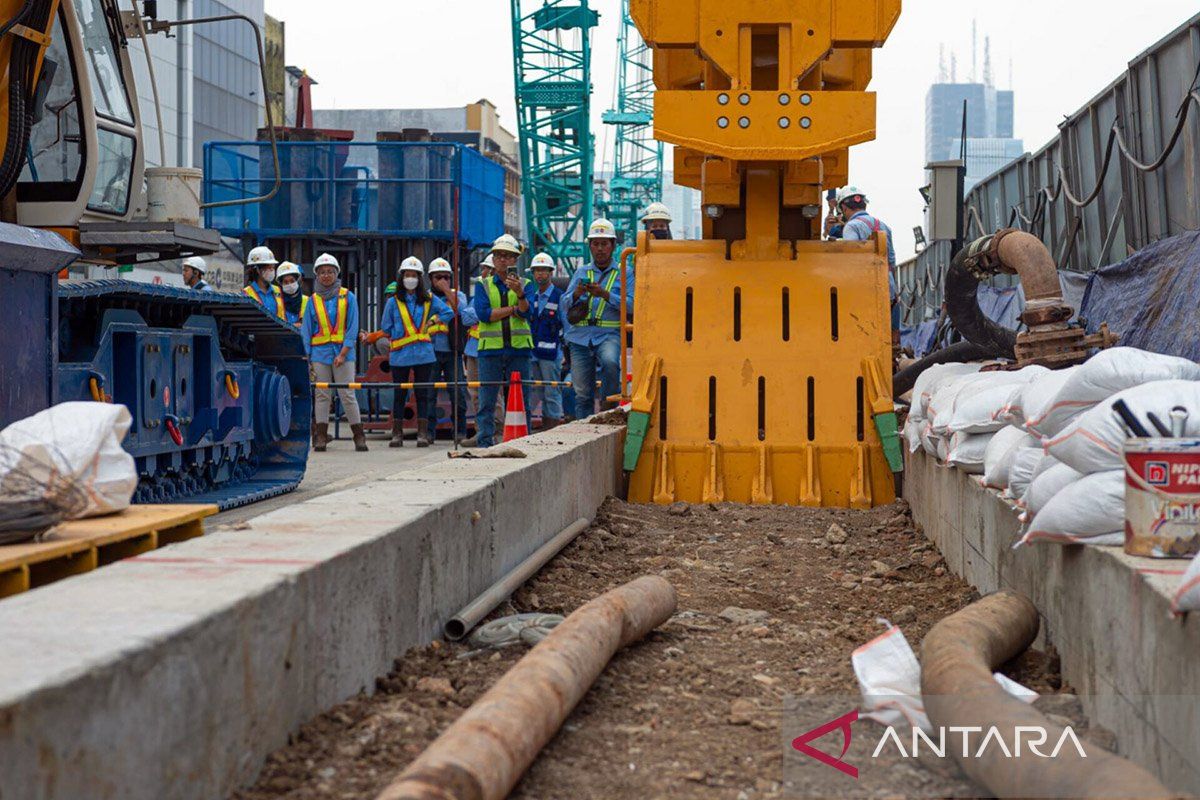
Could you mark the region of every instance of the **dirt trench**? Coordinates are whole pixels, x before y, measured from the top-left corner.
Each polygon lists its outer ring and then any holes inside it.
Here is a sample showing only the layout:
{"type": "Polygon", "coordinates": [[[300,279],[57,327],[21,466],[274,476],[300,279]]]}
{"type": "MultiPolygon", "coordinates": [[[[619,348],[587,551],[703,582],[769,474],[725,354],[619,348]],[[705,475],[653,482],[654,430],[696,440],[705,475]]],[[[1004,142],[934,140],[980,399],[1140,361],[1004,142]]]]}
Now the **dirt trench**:
{"type": "MultiPolygon", "coordinates": [[[[880,616],[900,625],[915,648],[933,623],[977,598],[974,590],[948,572],[938,551],[916,531],[904,502],[870,511],[715,505],[640,506],[609,499],[591,527],[513,596],[495,615],[532,611],[566,614],[600,593],[642,574],[661,574],[677,588],[680,612],[650,637],[618,654],[516,788],[513,798],[579,800],[618,798],[755,798],[813,796],[817,786],[785,785],[781,715],[785,696],[859,696],[850,661],[850,651],[883,632],[880,616]]],[[[288,746],[271,755],[255,786],[234,795],[234,800],[275,800],[279,798],[370,798],[526,652],[522,646],[461,658],[471,648],[437,642],[398,658],[391,673],[377,681],[376,694],[351,699],[304,726],[288,746]]],[[[889,776],[886,797],[980,796],[955,770],[909,762],[889,776]]],[[[1014,676],[1043,693],[1060,690],[1052,661],[1036,658],[1018,667],[1014,676]]]]}

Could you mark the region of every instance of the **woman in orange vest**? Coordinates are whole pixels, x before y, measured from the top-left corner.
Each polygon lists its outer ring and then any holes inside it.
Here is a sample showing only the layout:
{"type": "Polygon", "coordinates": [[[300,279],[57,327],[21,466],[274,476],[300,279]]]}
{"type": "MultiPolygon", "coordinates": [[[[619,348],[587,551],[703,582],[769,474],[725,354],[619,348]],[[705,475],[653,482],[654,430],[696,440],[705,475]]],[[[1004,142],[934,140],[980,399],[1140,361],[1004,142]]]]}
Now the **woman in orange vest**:
{"type": "MultiPolygon", "coordinates": [[[[432,379],[433,369],[437,361],[430,331],[431,318],[436,315],[439,320],[451,320],[457,312],[457,298],[451,297],[449,302],[431,294],[422,279],[425,271],[423,263],[417,257],[408,257],[401,263],[396,294],[387,300],[381,322],[382,330],[367,336],[369,342],[385,336],[391,341],[389,359],[392,381],[399,382],[429,383],[432,379]]],[[[432,388],[416,389],[417,407],[418,447],[427,447],[432,443],[434,434],[428,422],[436,393],[432,388]]],[[[409,394],[409,390],[396,388],[394,392],[391,447],[402,447],[404,414],[409,394]]]]}
{"type": "MultiPolygon", "coordinates": [[[[323,253],[315,260],[314,271],[317,278],[313,295],[301,319],[301,333],[310,361],[310,368],[316,381],[324,383],[350,383],[356,381],[355,346],[359,331],[358,305],[354,294],[341,285],[339,263],[334,255],[323,253]]],[[[313,448],[316,452],[324,452],[329,441],[328,430],[332,397],[330,390],[317,388],[314,408],[316,425],[313,448]]],[[[356,451],[368,451],[360,410],[355,393],[352,389],[337,389],[352,432],[356,451]]]]}

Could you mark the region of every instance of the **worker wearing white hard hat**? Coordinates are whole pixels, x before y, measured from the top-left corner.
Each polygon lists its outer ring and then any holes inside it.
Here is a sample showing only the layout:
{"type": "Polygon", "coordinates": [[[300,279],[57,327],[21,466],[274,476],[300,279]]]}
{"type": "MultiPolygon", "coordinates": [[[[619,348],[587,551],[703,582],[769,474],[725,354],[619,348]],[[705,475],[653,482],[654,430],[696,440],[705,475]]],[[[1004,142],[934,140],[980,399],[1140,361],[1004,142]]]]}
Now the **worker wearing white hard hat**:
{"type": "MultiPolygon", "coordinates": [[[[478,354],[479,332],[478,319],[475,315],[475,323],[468,327],[467,338],[463,354],[465,376],[468,384],[476,384],[478,380],[478,354]]],[[[494,274],[494,259],[490,251],[479,264],[479,278],[473,282],[473,291],[482,291],[483,282],[494,274]]],[[[505,411],[503,393],[497,396],[495,418],[495,428],[502,429],[505,411]]],[[[479,390],[477,386],[468,385],[469,412],[472,416],[477,413],[479,390]]],[[[474,447],[478,438],[474,436],[463,441],[463,446],[474,447]]],[[[471,313],[474,317],[474,307],[471,303],[471,313]]]]}
{"type": "Polygon", "coordinates": [[[848,185],[838,190],[837,203],[844,223],[841,233],[842,241],[868,241],[877,235],[886,236],[889,271],[889,285],[892,305],[891,310],[893,332],[899,330],[900,316],[897,302],[897,287],[895,276],[896,260],[892,232],[889,226],[867,211],[868,199],[866,193],[856,186],[848,185]]]}
{"type": "MultiPolygon", "coordinates": [[[[354,293],[343,286],[340,278],[341,266],[334,255],[323,253],[314,262],[315,281],[313,294],[301,321],[301,335],[310,358],[310,365],[317,382],[345,384],[356,381],[355,346],[359,336],[358,304],[354,293]]],[[[331,389],[317,387],[315,394],[315,419],[314,450],[324,452],[329,442],[328,429],[332,399],[331,389]]],[[[352,431],[355,451],[364,452],[367,448],[360,410],[355,392],[348,388],[338,388],[337,392],[352,431]]]]}
{"type": "Polygon", "coordinates": [[[472,301],[474,310],[479,320],[478,375],[481,383],[476,419],[476,445],[489,448],[493,443],[496,425],[494,410],[501,387],[515,371],[521,377],[528,427],[528,392],[525,384],[530,378],[530,356],[533,345],[528,318],[530,310],[529,288],[521,279],[516,268],[516,261],[521,251],[520,245],[512,236],[505,234],[494,241],[491,253],[496,273],[480,280],[472,301]]]}
{"type": "MultiPolygon", "coordinates": [[[[431,380],[453,384],[447,392],[452,404],[452,410],[448,417],[454,428],[455,439],[460,442],[466,438],[468,418],[467,390],[459,384],[464,380],[463,352],[468,339],[467,330],[479,322],[465,294],[453,287],[453,268],[445,258],[435,258],[429,265],[428,272],[432,296],[442,298],[455,314],[457,318],[445,319],[438,314],[430,327],[436,359],[431,380]]],[[[436,391],[434,401],[430,405],[429,430],[436,432],[439,420],[436,391]]]]}
{"type": "MultiPolygon", "coordinates": [[[[563,360],[562,343],[563,324],[560,310],[563,290],[553,284],[552,280],[555,270],[555,261],[547,252],[535,254],[530,267],[534,282],[531,298],[530,323],[534,345],[531,373],[535,382],[556,383],[561,381],[563,360]]],[[[562,388],[553,385],[535,386],[529,392],[531,414],[541,406],[542,431],[550,429],[561,423],[563,417],[562,388]]]]}
{"type": "Polygon", "coordinates": [[[645,230],[653,237],[659,239],[671,239],[671,225],[673,218],[667,206],[661,202],[654,202],[649,205],[641,218],[645,230]]]}
{"type": "Polygon", "coordinates": [[[281,288],[286,320],[296,328],[300,328],[303,316],[308,306],[309,297],[303,294],[302,288],[302,271],[298,265],[289,261],[283,261],[278,266],[276,273],[276,281],[281,288]]]}
{"type": "Polygon", "coordinates": [[[204,259],[198,256],[191,256],[182,261],[182,279],[187,287],[197,291],[212,292],[212,288],[205,279],[207,265],[204,259]]]}
{"type": "MultiPolygon", "coordinates": [[[[595,379],[598,370],[600,375],[602,400],[620,392],[620,353],[621,303],[620,270],[615,256],[616,234],[612,222],[599,218],[591,224],[588,234],[588,244],[592,258],[590,263],[577,269],[570,282],[563,298],[567,325],[565,336],[571,361],[572,381],[576,397],[575,418],[584,420],[595,412],[595,379]]],[[[631,268],[626,276],[625,295],[628,313],[632,313],[634,293],[634,274],[631,268]]]]}
{"type": "Polygon", "coordinates": [[[277,261],[272,251],[267,246],[259,246],[252,249],[247,256],[246,267],[247,283],[243,290],[245,294],[260,303],[268,313],[282,321],[286,321],[281,291],[274,283],[277,261]]]}

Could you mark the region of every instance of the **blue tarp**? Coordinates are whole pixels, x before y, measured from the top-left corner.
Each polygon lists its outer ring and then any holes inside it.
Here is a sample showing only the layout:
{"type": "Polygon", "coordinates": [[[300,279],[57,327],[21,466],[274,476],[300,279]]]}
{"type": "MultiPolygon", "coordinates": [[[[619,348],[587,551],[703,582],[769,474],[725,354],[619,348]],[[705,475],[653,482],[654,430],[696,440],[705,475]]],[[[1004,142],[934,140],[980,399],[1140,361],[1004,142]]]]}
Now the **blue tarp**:
{"type": "Polygon", "coordinates": [[[1089,332],[1095,332],[1101,323],[1107,323],[1110,330],[1120,335],[1119,344],[1200,361],[1200,232],[1190,232],[1155,243],[1139,251],[1121,263],[1105,267],[1091,274],[1083,301],[1081,314],[1087,322],[1089,332]]]}

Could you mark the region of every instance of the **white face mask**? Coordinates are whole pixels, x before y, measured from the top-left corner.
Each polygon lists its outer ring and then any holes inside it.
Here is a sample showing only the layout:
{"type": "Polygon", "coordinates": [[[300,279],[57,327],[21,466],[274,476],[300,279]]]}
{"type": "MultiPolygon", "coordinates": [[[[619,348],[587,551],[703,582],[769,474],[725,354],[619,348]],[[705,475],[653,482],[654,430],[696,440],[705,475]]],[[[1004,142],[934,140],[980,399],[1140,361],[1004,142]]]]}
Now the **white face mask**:
{"type": "Polygon", "coordinates": [[[298,282],[289,282],[281,287],[283,292],[289,295],[293,295],[299,291],[299,286],[298,282]]]}
{"type": "Polygon", "coordinates": [[[269,283],[273,282],[276,274],[274,269],[265,269],[260,271],[260,276],[265,282],[269,283]]]}
{"type": "Polygon", "coordinates": [[[411,291],[416,289],[420,283],[420,279],[416,277],[405,277],[403,280],[403,285],[406,289],[411,291]]]}

